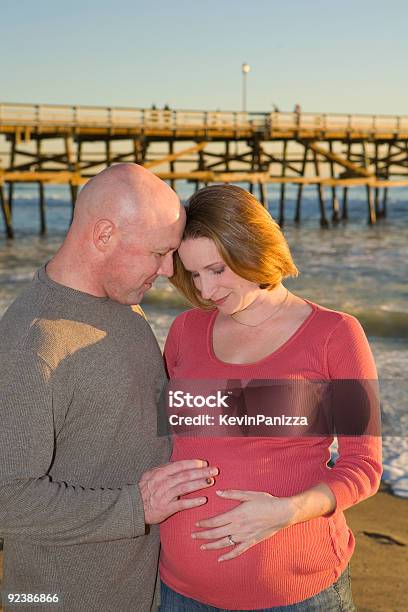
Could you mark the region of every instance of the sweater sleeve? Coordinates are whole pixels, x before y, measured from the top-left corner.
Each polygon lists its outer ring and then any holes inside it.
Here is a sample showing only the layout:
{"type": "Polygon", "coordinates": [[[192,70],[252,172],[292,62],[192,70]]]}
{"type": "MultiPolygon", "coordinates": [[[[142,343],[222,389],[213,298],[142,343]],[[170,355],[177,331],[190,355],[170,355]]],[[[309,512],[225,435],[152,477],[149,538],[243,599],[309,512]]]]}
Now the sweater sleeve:
{"type": "Polygon", "coordinates": [[[185,322],[188,311],[176,317],[171,326],[164,347],[164,356],[167,373],[169,378],[174,378],[174,369],[178,362],[179,350],[185,322]]]}
{"type": "MultiPolygon", "coordinates": [[[[327,470],[327,474],[323,480],[331,489],[336,498],[338,510],[343,510],[376,493],[379,487],[382,470],[381,463],[381,435],[356,435],[352,436],[338,435],[338,446],[339,456],[333,468],[327,470]]],[[[329,378],[339,380],[352,380],[361,381],[363,385],[376,385],[377,375],[375,364],[367,339],[361,326],[355,318],[348,315],[344,315],[331,334],[326,345],[326,361],[329,378]]],[[[373,410],[377,410],[378,405],[373,405],[373,410]]]]}
{"type": "Polygon", "coordinates": [[[49,367],[36,355],[22,350],[0,355],[0,537],[24,540],[28,543],[47,545],[70,545],[130,538],[146,534],[143,506],[138,485],[125,485],[119,489],[99,488],[85,488],[74,483],[57,482],[49,475],[55,451],[55,437],[52,384],[49,367]]]}

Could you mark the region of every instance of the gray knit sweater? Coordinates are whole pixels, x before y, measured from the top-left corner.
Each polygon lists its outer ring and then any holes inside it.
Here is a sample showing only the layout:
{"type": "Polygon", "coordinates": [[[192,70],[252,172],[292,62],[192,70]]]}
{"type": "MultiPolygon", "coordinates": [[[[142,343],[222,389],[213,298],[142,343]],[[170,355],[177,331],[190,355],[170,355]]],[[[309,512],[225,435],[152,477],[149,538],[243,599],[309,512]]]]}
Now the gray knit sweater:
{"type": "MultiPolygon", "coordinates": [[[[160,350],[147,321],[131,308],[106,298],[98,298],[55,283],[41,268],[32,283],[12,304],[0,322],[0,537],[4,538],[4,589],[5,593],[60,594],[63,604],[43,604],[29,609],[72,612],[110,611],[115,612],[143,612],[155,607],[155,599],[159,545],[157,527],[146,530],[143,507],[137,482],[143,472],[169,460],[168,440],[156,436],[156,402],[165,378],[160,350]]],[[[6,606],[6,610],[22,610],[20,605],[6,606]]]]}

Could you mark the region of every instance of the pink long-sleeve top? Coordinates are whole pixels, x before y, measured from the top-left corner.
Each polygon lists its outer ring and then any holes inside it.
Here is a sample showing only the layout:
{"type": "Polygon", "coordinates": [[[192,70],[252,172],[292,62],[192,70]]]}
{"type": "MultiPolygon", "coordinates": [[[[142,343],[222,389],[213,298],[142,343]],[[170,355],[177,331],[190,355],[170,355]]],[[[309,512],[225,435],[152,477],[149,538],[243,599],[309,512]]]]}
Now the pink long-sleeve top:
{"type": "MultiPolygon", "coordinates": [[[[339,436],[339,456],[333,468],[327,467],[333,437],[266,438],[248,437],[175,437],[172,461],[199,457],[220,468],[215,487],[204,490],[209,502],[203,506],[179,513],[166,520],[161,526],[162,548],[160,566],[162,580],[175,591],[211,606],[227,609],[253,610],[268,607],[288,605],[311,597],[335,582],[346,566],[353,552],[355,540],[345,521],[343,510],[374,494],[378,489],[381,473],[381,439],[377,436],[339,436]],[[223,499],[215,494],[215,489],[237,489],[267,492],[275,496],[291,496],[322,482],[327,484],[334,494],[337,504],[333,513],[285,528],[232,560],[218,564],[217,559],[227,549],[203,551],[199,549],[203,541],[192,539],[191,532],[196,531],[195,522],[228,511],[240,502],[223,499]]],[[[217,312],[197,309],[186,311],[176,318],[170,330],[165,347],[165,357],[170,379],[283,379],[296,377],[311,380],[356,379],[376,379],[376,369],[366,337],[358,321],[350,315],[330,310],[309,302],[312,311],[292,337],[269,356],[250,364],[227,364],[216,358],[212,345],[212,331],[217,312]]]]}

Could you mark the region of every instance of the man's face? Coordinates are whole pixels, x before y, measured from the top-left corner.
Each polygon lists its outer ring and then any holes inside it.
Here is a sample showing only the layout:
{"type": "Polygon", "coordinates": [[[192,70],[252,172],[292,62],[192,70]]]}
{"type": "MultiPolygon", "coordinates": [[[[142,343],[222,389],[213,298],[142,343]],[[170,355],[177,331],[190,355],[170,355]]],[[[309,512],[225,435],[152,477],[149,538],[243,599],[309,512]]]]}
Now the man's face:
{"type": "Polygon", "coordinates": [[[169,277],[173,275],[173,254],[180,244],[185,224],[185,215],[183,209],[178,220],[169,224],[157,225],[153,228],[146,226],[143,231],[139,228],[133,232],[129,229],[118,238],[114,251],[110,256],[105,267],[104,282],[105,293],[112,299],[122,304],[138,304],[142,300],[144,293],[150,289],[153,283],[160,274],[169,277]]]}

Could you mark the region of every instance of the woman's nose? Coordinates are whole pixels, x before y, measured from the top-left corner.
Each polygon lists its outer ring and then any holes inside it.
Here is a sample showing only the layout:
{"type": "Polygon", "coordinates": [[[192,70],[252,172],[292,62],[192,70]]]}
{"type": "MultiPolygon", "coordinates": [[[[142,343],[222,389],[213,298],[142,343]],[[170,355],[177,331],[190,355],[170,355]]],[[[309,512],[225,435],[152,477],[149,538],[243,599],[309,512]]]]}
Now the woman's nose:
{"type": "Polygon", "coordinates": [[[201,283],[200,281],[201,286],[199,289],[203,299],[211,299],[214,293],[215,286],[213,282],[208,279],[200,279],[201,283]]]}

